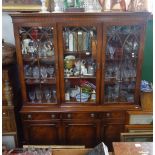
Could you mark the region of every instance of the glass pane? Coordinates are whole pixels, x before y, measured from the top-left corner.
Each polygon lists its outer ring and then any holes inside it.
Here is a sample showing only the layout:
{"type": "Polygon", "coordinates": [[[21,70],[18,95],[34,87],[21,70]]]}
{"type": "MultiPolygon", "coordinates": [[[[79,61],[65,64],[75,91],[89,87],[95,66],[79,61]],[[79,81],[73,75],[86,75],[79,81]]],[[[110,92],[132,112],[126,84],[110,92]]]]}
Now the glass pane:
{"type": "Polygon", "coordinates": [[[107,42],[106,46],[105,73],[105,89],[104,87],[105,96],[104,98],[105,102],[113,102],[111,103],[118,102],[128,102],[133,103],[134,101],[135,86],[136,80],[136,72],[137,64],[138,52],[140,44],[140,36],[141,26],[137,25],[133,26],[112,26],[107,29],[107,42]]]}
{"type": "Polygon", "coordinates": [[[65,98],[66,102],[72,102],[85,103],[83,102],[91,103],[95,103],[96,101],[96,69],[97,49],[97,31],[95,27],[66,27],[63,29],[64,47],[64,66],[65,86],[65,98]]]}
{"type": "Polygon", "coordinates": [[[53,27],[22,27],[20,30],[20,34],[22,51],[23,61],[24,67],[25,81],[27,89],[27,101],[31,103],[40,103],[38,104],[45,103],[56,103],[56,88],[55,67],[55,55],[53,39],[53,27]]]}

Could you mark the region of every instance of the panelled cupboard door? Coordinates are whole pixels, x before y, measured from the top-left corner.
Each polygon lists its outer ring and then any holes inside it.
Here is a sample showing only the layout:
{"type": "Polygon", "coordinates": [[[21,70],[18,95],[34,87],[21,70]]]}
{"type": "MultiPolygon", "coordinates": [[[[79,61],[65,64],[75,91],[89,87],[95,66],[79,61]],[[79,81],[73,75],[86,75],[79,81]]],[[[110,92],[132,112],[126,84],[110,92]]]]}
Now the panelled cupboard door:
{"type": "Polygon", "coordinates": [[[141,79],[140,80],[141,70],[142,58],[144,42],[144,36],[145,28],[144,24],[135,22],[130,24],[121,22],[118,23],[108,23],[104,24],[103,29],[103,41],[102,62],[103,62],[102,67],[102,87],[101,89],[102,103],[110,104],[115,103],[115,105],[119,103],[134,104],[138,104],[138,95],[140,90],[139,90],[141,79]]]}
{"type": "Polygon", "coordinates": [[[108,125],[104,125],[103,129],[104,127],[103,133],[104,133],[102,138],[101,139],[108,147],[109,151],[113,151],[112,142],[119,142],[120,140],[120,133],[124,131],[124,125],[122,124],[106,124],[108,125]]]}
{"type": "Polygon", "coordinates": [[[72,104],[77,103],[82,105],[86,105],[95,104],[99,103],[99,96],[100,74],[100,56],[101,52],[102,26],[98,23],[86,23],[78,21],[75,22],[59,24],[58,28],[59,32],[58,34],[59,46],[59,52],[60,57],[59,57],[61,89],[61,99],[62,103],[67,104],[72,104]]]}
{"type": "Polygon", "coordinates": [[[18,66],[22,90],[22,94],[23,100],[26,104],[33,105],[49,105],[56,104],[58,103],[59,93],[57,93],[59,90],[58,81],[59,83],[58,74],[58,66],[57,47],[56,28],[54,24],[42,26],[43,25],[38,25],[34,22],[35,23],[25,23],[24,26],[15,27],[17,51],[17,56],[18,66]]]}
{"type": "Polygon", "coordinates": [[[95,122],[84,121],[86,122],[80,121],[65,121],[63,122],[63,126],[64,134],[63,132],[64,137],[64,141],[65,145],[84,145],[89,148],[92,147],[96,146],[98,144],[99,136],[99,125],[98,123],[94,121],[95,122]]]}
{"type": "Polygon", "coordinates": [[[28,122],[24,122],[24,126],[25,140],[27,144],[32,145],[60,145],[60,140],[59,136],[60,126],[59,122],[46,122],[46,124],[44,120],[44,122],[39,121],[35,122],[34,121],[30,121],[28,122]]]}

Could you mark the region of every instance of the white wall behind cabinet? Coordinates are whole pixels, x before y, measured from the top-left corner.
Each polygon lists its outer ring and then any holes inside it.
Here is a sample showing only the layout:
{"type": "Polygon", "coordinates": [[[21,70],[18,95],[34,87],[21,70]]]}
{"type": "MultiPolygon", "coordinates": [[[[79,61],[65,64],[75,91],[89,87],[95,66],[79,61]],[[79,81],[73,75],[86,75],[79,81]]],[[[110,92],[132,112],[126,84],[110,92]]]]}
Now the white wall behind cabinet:
{"type": "Polygon", "coordinates": [[[9,15],[10,11],[9,13],[7,12],[2,12],[2,38],[3,38],[5,42],[9,42],[10,43],[15,44],[14,34],[13,30],[13,26],[11,17],[9,15]]]}

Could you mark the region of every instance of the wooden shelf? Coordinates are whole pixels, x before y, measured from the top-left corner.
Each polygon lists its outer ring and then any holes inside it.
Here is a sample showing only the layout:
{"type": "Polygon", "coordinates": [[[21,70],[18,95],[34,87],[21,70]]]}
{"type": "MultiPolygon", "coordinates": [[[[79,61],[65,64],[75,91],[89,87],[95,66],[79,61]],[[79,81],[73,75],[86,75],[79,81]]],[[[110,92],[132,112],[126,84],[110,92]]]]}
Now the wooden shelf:
{"type": "Polygon", "coordinates": [[[35,84],[56,84],[56,79],[54,78],[48,78],[44,79],[46,78],[42,79],[29,78],[25,78],[26,84],[32,85],[35,84]]]}
{"type": "Polygon", "coordinates": [[[74,55],[87,56],[91,56],[92,55],[91,51],[66,51],[65,50],[64,55],[74,55]]]}
{"type": "Polygon", "coordinates": [[[94,76],[72,76],[68,77],[63,77],[66,79],[96,79],[96,77],[94,76]]]}

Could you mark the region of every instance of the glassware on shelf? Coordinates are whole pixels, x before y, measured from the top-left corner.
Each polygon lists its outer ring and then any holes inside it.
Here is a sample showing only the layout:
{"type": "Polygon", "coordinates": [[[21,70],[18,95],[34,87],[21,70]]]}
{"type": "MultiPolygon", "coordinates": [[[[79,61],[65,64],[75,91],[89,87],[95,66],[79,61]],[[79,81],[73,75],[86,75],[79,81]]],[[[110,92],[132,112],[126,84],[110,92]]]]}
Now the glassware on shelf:
{"type": "Polygon", "coordinates": [[[44,92],[46,101],[48,102],[46,103],[50,103],[51,101],[51,90],[49,88],[45,88],[44,92]]]}
{"type": "Polygon", "coordinates": [[[49,75],[49,77],[53,77],[54,75],[54,67],[52,66],[50,66],[46,68],[47,72],[49,75]]]}
{"type": "Polygon", "coordinates": [[[64,9],[64,4],[63,0],[54,0],[55,7],[54,8],[54,12],[62,12],[64,9]]]}
{"type": "Polygon", "coordinates": [[[70,93],[68,89],[65,94],[65,101],[70,101],[70,93]]]}
{"type": "Polygon", "coordinates": [[[115,48],[109,45],[108,48],[109,48],[110,58],[111,59],[113,60],[114,59],[115,49],[115,48]]]}
{"type": "Polygon", "coordinates": [[[32,77],[32,67],[29,65],[25,65],[24,67],[25,77],[27,78],[28,77],[32,77]]]}
{"type": "Polygon", "coordinates": [[[32,103],[35,103],[35,91],[33,90],[31,90],[28,92],[29,96],[29,97],[32,103]]]}
{"type": "Polygon", "coordinates": [[[40,89],[41,88],[36,88],[35,90],[36,98],[38,102],[38,103],[42,103],[42,93],[40,89]]]}
{"type": "Polygon", "coordinates": [[[29,48],[28,52],[29,52],[31,57],[33,58],[35,54],[35,49],[33,45],[33,42],[29,42],[29,48]]]}
{"type": "Polygon", "coordinates": [[[33,76],[36,80],[37,82],[40,76],[40,73],[39,68],[40,67],[36,66],[34,67],[33,68],[33,73],[32,71],[33,76]]]}
{"type": "Polygon", "coordinates": [[[40,0],[42,4],[40,13],[49,13],[49,11],[47,11],[46,2],[46,0],[40,0]]]}
{"type": "Polygon", "coordinates": [[[102,8],[99,3],[98,0],[85,0],[84,3],[85,11],[88,12],[101,12],[102,8]]]}
{"type": "Polygon", "coordinates": [[[44,81],[46,81],[47,75],[47,71],[46,67],[42,66],[40,69],[40,73],[42,78],[43,78],[44,81]]]}
{"type": "Polygon", "coordinates": [[[54,89],[52,92],[53,98],[56,102],[57,97],[56,94],[56,90],[54,89]]]}

